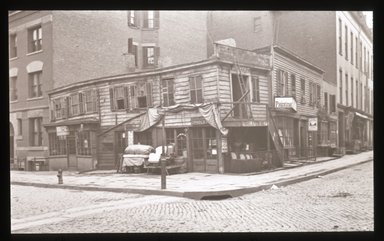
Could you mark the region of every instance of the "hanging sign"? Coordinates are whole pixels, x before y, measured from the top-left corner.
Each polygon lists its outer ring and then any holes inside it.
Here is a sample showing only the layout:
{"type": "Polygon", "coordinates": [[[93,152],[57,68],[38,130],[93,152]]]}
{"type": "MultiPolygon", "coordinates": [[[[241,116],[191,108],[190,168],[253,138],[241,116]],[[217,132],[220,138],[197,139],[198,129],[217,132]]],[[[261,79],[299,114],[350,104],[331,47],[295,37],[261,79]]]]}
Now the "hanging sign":
{"type": "Polygon", "coordinates": [[[290,108],[294,110],[295,111],[297,111],[297,105],[295,99],[292,97],[275,97],[275,108],[278,109],[285,109],[290,108]]]}
{"type": "Polygon", "coordinates": [[[65,136],[69,135],[69,130],[68,126],[57,126],[56,128],[57,136],[65,136]]]}
{"type": "Polygon", "coordinates": [[[308,118],[308,131],[317,131],[318,129],[318,119],[316,118],[308,118]]]}

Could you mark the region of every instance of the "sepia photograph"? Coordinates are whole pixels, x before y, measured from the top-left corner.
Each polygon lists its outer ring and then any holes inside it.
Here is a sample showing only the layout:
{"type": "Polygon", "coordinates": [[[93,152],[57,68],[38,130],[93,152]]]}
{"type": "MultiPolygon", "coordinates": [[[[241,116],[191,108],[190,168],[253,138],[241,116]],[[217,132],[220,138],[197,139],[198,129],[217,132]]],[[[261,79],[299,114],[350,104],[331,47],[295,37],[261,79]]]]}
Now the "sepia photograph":
{"type": "Polygon", "coordinates": [[[270,11],[240,10],[8,10],[10,194],[10,234],[165,233],[261,233],[308,232],[374,232],[374,203],[373,98],[373,11],[270,11]]]}

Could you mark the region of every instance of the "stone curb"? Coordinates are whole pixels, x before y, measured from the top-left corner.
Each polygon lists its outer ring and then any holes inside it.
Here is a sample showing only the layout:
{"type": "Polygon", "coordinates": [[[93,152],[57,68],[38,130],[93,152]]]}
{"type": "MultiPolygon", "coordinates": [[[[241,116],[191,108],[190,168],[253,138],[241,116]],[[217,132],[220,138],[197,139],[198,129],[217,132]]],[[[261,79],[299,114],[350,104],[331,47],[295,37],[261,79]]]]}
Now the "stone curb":
{"type": "Polygon", "coordinates": [[[345,169],[351,167],[369,162],[373,160],[373,158],[360,162],[324,171],[320,171],[306,176],[296,177],[284,180],[279,180],[269,183],[253,187],[234,189],[230,190],[210,191],[195,191],[190,192],[176,191],[149,189],[118,188],[99,187],[89,186],[77,186],[61,184],[28,183],[27,182],[11,181],[11,185],[15,185],[30,186],[46,188],[58,188],[75,190],[96,191],[106,191],[111,192],[139,194],[150,195],[162,195],[169,196],[182,197],[199,200],[204,199],[220,199],[241,196],[246,194],[253,193],[264,190],[270,189],[272,185],[281,186],[285,186],[300,182],[309,180],[317,177],[321,175],[325,175],[345,169]]]}

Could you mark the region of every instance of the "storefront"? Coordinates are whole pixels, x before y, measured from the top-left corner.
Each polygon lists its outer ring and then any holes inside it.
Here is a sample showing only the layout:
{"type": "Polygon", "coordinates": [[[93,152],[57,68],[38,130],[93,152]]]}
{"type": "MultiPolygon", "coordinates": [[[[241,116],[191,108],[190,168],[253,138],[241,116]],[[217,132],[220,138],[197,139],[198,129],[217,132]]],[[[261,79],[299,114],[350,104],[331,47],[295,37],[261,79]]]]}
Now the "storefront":
{"type": "Polygon", "coordinates": [[[49,170],[56,170],[60,169],[67,170],[77,170],[81,171],[94,169],[96,165],[96,142],[97,144],[96,135],[96,130],[97,132],[99,121],[90,119],[86,120],[78,120],[66,121],[59,123],[44,125],[48,133],[49,141],[49,155],[48,159],[49,165],[49,170]]]}

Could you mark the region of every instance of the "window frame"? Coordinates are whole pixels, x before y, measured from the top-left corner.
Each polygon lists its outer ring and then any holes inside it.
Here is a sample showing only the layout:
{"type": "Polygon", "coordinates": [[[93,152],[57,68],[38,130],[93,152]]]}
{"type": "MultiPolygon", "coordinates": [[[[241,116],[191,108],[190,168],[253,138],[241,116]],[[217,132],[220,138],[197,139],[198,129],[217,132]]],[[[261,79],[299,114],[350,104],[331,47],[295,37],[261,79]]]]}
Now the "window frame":
{"type": "Polygon", "coordinates": [[[175,87],[174,78],[163,78],[165,79],[161,79],[160,83],[161,91],[161,97],[162,97],[161,101],[162,107],[166,107],[171,106],[176,104],[174,99],[175,87]],[[166,86],[164,86],[164,83],[166,83],[166,86]],[[168,83],[172,83],[171,85],[168,83]],[[170,101],[171,99],[172,101],[172,102],[170,101]],[[166,99],[165,97],[166,95],[166,99]],[[170,98],[171,97],[173,98],[170,98]]]}
{"type": "Polygon", "coordinates": [[[42,71],[38,71],[34,72],[28,73],[29,93],[29,98],[37,98],[42,96],[42,71]],[[34,91],[37,91],[36,95],[35,97],[34,91]],[[36,81],[38,83],[35,83],[35,79],[36,81]]]}
{"type": "Polygon", "coordinates": [[[17,123],[18,129],[17,134],[18,136],[22,136],[23,134],[23,122],[22,118],[17,118],[17,123]]]}
{"type": "Polygon", "coordinates": [[[193,104],[204,103],[203,90],[203,80],[202,75],[198,75],[194,76],[190,76],[189,78],[190,96],[190,103],[193,104]],[[200,88],[198,88],[198,83],[200,80],[200,88]],[[199,98],[200,96],[200,100],[199,98]]]}
{"type": "Polygon", "coordinates": [[[43,38],[42,27],[41,25],[37,25],[28,29],[28,53],[32,53],[40,51],[43,49],[43,38]]]}
{"type": "Polygon", "coordinates": [[[9,57],[10,59],[15,58],[18,56],[17,53],[17,34],[15,33],[11,34],[10,35],[10,44],[9,48],[10,46],[9,57]]]}
{"type": "Polygon", "coordinates": [[[30,146],[42,146],[42,126],[43,118],[41,117],[36,117],[32,118],[29,118],[30,130],[30,135],[29,142],[30,146]]]}
{"type": "Polygon", "coordinates": [[[17,81],[18,83],[17,78],[18,80],[17,76],[13,76],[11,77],[10,78],[10,101],[16,101],[18,100],[17,89],[17,81]]]}
{"type": "Polygon", "coordinates": [[[348,32],[348,27],[349,26],[345,25],[345,42],[344,40],[345,44],[345,59],[348,60],[348,49],[349,51],[348,46],[348,36],[349,30],[348,32]]]}
{"type": "Polygon", "coordinates": [[[87,156],[91,156],[92,155],[91,140],[91,131],[89,130],[85,130],[77,132],[76,133],[76,141],[77,145],[76,152],[77,155],[87,156]],[[85,140],[87,140],[87,147],[85,147],[85,140]]]}
{"type": "Polygon", "coordinates": [[[338,51],[340,56],[344,55],[343,54],[342,49],[342,21],[339,17],[338,21],[339,23],[339,35],[338,33],[339,37],[338,35],[339,43],[339,51],[338,51]]]}
{"type": "Polygon", "coordinates": [[[56,132],[50,132],[49,134],[48,132],[49,148],[49,156],[54,156],[67,155],[67,143],[65,138],[60,138],[57,134],[56,132]]]}

